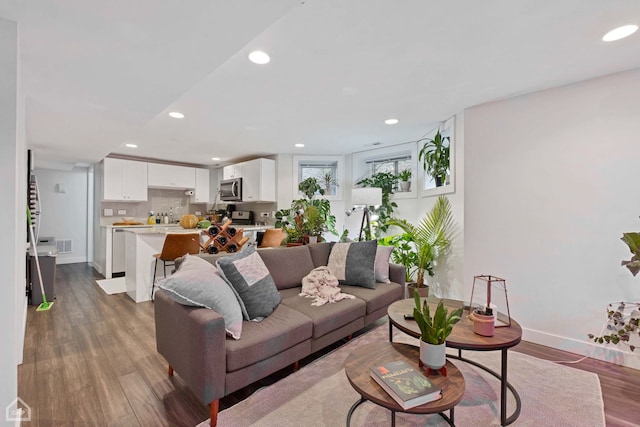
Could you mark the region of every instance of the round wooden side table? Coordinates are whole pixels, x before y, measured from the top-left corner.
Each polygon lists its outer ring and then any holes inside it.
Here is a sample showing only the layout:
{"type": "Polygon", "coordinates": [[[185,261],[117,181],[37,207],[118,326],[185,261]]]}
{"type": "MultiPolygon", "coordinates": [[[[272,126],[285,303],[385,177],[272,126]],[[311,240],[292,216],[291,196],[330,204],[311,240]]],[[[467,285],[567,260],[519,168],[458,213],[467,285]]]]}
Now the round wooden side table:
{"type": "MultiPolygon", "coordinates": [[[[516,345],[521,341],[522,333],[521,326],[511,317],[511,326],[495,328],[494,336],[490,337],[481,336],[473,332],[473,322],[468,318],[468,310],[464,310],[461,321],[455,325],[451,334],[446,341],[446,347],[458,349],[458,356],[450,355],[446,357],[464,361],[484,370],[499,380],[501,385],[500,401],[501,405],[500,410],[501,426],[505,426],[511,424],[519,417],[521,409],[521,399],[515,388],[507,381],[508,363],[508,349],[516,345]],[[479,351],[501,351],[501,373],[496,372],[477,362],[463,357],[462,350],[479,351]],[[516,406],[511,414],[507,415],[507,389],[514,395],[516,406]]],[[[415,305],[414,298],[396,301],[388,307],[389,327],[389,340],[392,341],[393,326],[397,328],[403,332],[413,337],[419,338],[421,333],[415,320],[408,320],[404,319],[404,314],[413,314],[413,309],[415,305]]],[[[443,299],[444,305],[450,310],[465,306],[462,301],[443,299]]],[[[430,310],[434,310],[440,299],[433,297],[429,297],[430,310]]]]}
{"type": "Polygon", "coordinates": [[[418,368],[419,354],[419,348],[408,344],[385,342],[377,342],[360,347],[349,355],[345,364],[345,373],[352,387],[362,396],[349,410],[346,425],[349,427],[352,414],[359,405],[368,400],[391,411],[391,426],[395,427],[395,412],[402,412],[416,414],[439,414],[452,426],[454,426],[454,407],[461,401],[465,387],[464,376],[453,363],[447,360],[447,376],[435,375],[427,377],[430,381],[442,390],[443,398],[405,410],[370,376],[370,367],[396,360],[404,360],[416,369],[424,373],[424,369],[418,368]],[[449,410],[449,416],[443,413],[449,410]]]}

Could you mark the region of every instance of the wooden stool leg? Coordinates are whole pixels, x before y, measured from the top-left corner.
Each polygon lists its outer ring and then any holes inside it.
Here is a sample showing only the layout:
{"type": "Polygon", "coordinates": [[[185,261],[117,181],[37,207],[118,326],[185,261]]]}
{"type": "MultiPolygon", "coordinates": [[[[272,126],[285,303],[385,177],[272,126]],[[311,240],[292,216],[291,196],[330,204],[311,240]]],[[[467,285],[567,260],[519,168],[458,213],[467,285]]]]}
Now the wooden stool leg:
{"type": "Polygon", "coordinates": [[[168,376],[173,376],[174,374],[174,370],[172,366],[170,364],[168,367],[168,376]]]}
{"type": "Polygon", "coordinates": [[[156,272],[157,268],[158,258],[156,258],[154,267],[154,271],[152,283],[151,297],[151,301],[154,301],[154,292],[155,284],[156,272]]]}

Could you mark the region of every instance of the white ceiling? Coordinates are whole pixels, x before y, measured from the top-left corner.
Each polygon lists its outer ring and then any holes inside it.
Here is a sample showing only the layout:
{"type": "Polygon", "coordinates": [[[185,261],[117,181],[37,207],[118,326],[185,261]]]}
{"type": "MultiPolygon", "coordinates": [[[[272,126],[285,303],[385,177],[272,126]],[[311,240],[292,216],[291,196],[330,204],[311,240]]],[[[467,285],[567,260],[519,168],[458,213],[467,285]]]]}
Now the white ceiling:
{"type": "Polygon", "coordinates": [[[365,150],[373,141],[390,145],[419,139],[448,117],[478,104],[640,67],[640,33],[615,43],[602,43],[601,36],[611,28],[630,23],[640,24],[640,3],[636,0],[486,0],[482,1],[366,0],[192,0],[179,2],[171,0],[63,0],[3,0],[0,4],[0,17],[19,21],[21,76],[26,98],[27,145],[35,150],[38,167],[69,167],[79,163],[95,163],[110,152],[206,165],[222,164],[247,157],[277,153],[342,154],[365,150]],[[261,66],[248,62],[247,54],[256,48],[270,53],[272,62],[261,66]],[[166,114],[180,110],[187,117],[177,121],[166,114]],[[384,125],[385,118],[399,118],[397,125],[384,125]],[[127,142],[138,144],[137,150],[124,147],[127,142]],[[294,149],[293,143],[305,143],[304,149],[294,149]]]}

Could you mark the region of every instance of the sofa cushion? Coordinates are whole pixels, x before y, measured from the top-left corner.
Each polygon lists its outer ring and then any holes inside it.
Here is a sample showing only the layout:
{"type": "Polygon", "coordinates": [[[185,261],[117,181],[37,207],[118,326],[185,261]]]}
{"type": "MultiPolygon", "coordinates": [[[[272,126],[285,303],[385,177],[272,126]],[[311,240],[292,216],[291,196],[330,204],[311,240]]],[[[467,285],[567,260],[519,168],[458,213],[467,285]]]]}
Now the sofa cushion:
{"type": "Polygon", "coordinates": [[[311,320],[306,316],[295,310],[281,303],[268,317],[261,322],[244,322],[242,339],[237,341],[226,339],[226,358],[227,372],[233,372],[268,358],[311,338],[313,327],[311,320]]]}
{"type": "Polygon", "coordinates": [[[255,247],[251,246],[238,254],[218,259],[217,263],[225,278],[236,291],[244,304],[249,320],[261,320],[272,313],[282,299],[268,270],[259,254],[255,252],[255,247]]]}
{"type": "Polygon", "coordinates": [[[346,299],[335,303],[325,304],[321,306],[312,306],[313,300],[299,296],[296,296],[283,299],[282,304],[287,306],[303,314],[312,320],[313,324],[313,338],[316,339],[357,319],[364,316],[366,312],[366,306],[364,301],[357,299],[346,299]]]}
{"type": "Polygon", "coordinates": [[[370,241],[346,243],[335,243],[332,247],[327,264],[332,274],[337,277],[341,284],[360,286],[373,289],[375,286],[375,275],[374,268],[377,246],[377,240],[370,241]]]}
{"type": "Polygon", "coordinates": [[[386,246],[378,245],[377,247],[374,265],[375,277],[376,282],[383,283],[390,283],[389,274],[389,260],[390,256],[394,249],[394,246],[386,246]]]}
{"type": "Polygon", "coordinates": [[[235,339],[240,339],[242,328],[242,321],[243,317],[241,308],[235,294],[213,265],[195,256],[186,254],[182,259],[178,270],[170,276],[158,282],[158,288],[165,290],[172,299],[181,304],[190,306],[203,307],[213,310],[223,316],[226,333],[235,339]]]}
{"type": "Polygon", "coordinates": [[[333,243],[327,242],[322,243],[314,244],[307,245],[309,249],[313,262],[315,268],[322,266],[327,266],[329,257],[333,243]]]}
{"type": "Polygon", "coordinates": [[[296,287],[284,289],[279,290],[282,300],[289,298],[298,296],[301,292],[301,286],[296,287]]]}
{"type": "Polygon", "coordinates": [[[375,285],[375,289],[371,289],[355,286],[346,285],[341,287],[344,292],[355,296],[366,303],[366,313],[369,314],[392,303],[402,298],[403,296],[403,287],[396,283],[390,282],[392,283],[378,283],[375,285]]]}
{"type": "Polygon", "coordinates": [[[310,272],[314,267],[314,265],[309,251],[308,246],[297,246],[293,247],[289,247],[262,249],[258,252],[271,275],[278,289],[283,289],[300,286],[302,278],[310,272]]]}

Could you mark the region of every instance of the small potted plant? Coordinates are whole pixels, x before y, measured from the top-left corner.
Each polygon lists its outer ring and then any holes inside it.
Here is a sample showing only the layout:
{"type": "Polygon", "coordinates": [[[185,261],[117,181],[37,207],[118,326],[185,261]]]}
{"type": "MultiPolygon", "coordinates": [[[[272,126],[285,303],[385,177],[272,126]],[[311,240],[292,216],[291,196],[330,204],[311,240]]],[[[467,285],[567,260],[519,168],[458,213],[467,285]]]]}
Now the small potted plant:
{"type": "Polygon", "coordinates": [[[397,176],[398,176],[400,189],[401,192],[408,192],[410,191],[411,183],[411,178],[412,174],[411,169],[405,169],[401,171],[400,171],[397,176]]]}
{"type": "Polygon", "coordinates": [[[450,138],[442,136],[439,129],[432,139],[428,139],[423,145],[419,153],[419,160],[423,160],[423,167],[426,173],[434,179],[437,188],[445,184],[449,173],[450,163],[450,138]]]}
{"type": "MultiPolygon", "coordinates": [[[[417,226],[415,226],[402,219],[393,219],[387,222],[387,224],[397,226],[407,233],[414,243],[416,251],[416,261],[415,265],[417,274],[415,288],[425,290],[422,296],[428,296],[428,288],[425,282],[425,272],[430,276],[434,276],[434,261],[449,249],[451,244],[453,229],[453,217],[450,204],[448,200],[445,196],[440,196],[433,207],[421,221],[417,226]]],[[[407,285],[411,293],[412,283],[407,285]]]]}
{"type": "Polygon", "coordinates": [[[463,312],[462,308],[456,309],[449,313],[445,307],[441,299],[432,318],[429,306],[426,299],[421,300],[419,293],[416,291],[414,295],[415,306],[413,312],[415,320],[421,332],[420,343],[420,361],[422,365],[434,370],[439,370],[446,364],[445,347],[445,343],[447,338],[451,333],[455,324],[460,321],[463,312]]]}

